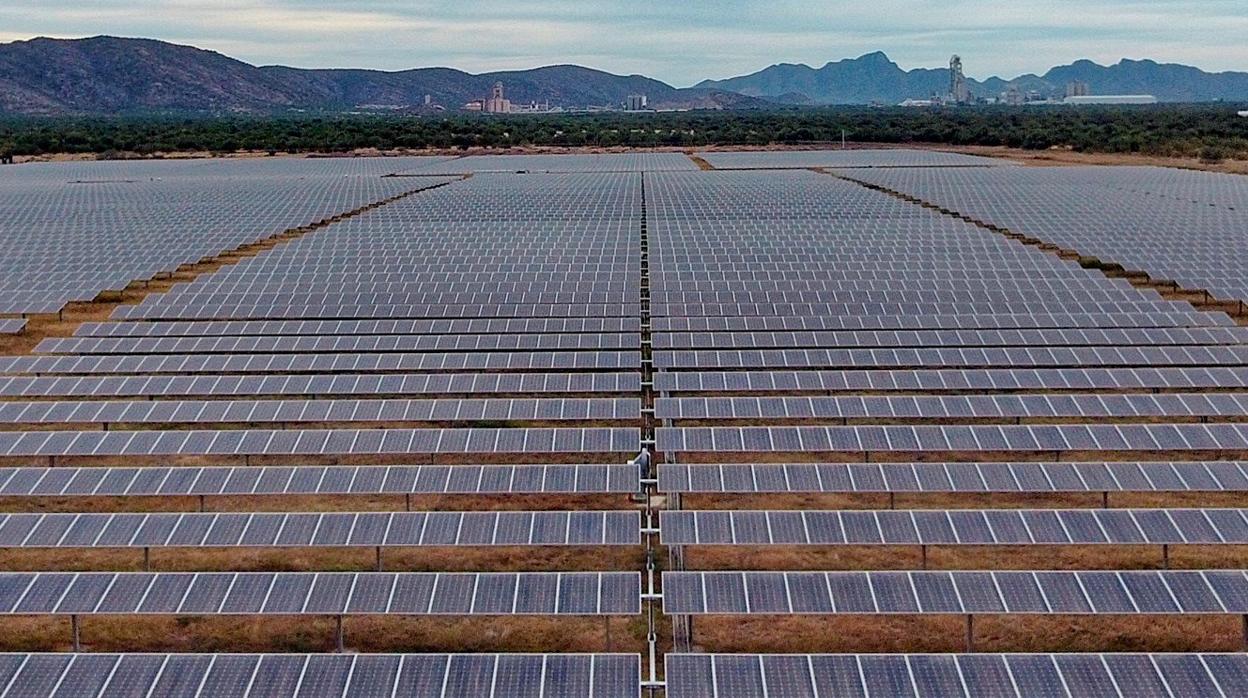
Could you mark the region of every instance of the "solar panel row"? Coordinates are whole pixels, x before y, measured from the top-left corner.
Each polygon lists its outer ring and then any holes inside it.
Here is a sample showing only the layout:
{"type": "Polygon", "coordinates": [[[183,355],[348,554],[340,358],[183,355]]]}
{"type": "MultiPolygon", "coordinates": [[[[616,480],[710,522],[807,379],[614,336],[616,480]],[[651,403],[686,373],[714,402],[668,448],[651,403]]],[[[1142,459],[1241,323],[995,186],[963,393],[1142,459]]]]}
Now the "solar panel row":
{"type": "Polygon", "coordinates": [[[601,546],[636,545],[640,543],[640,514],[635,511],[559,511],[455,512],[195,513],[24,513],[0,514],[0,547],[29,548],[136,547],[222,547],[451,546],[601,546]]]}
{"type": "Polygon", "coordinates": [[[588,352],[560,351],[553,352],[367,353],[268,354],[194,354],[27,356],[0,358],[0,373],[19,374],[215,373],[370,372],[506,370],[513,371],[568,370],[615,370],[640,368],[641,354],[636,351],[606,351],[588,352]]]}
{"type": "Polygon", "coordinates": [[[640,331],[640,318],[548,318],[528,319],[515,319],[392,320],[274,321],[178,322],[85,322],[76,327],[74,337],[159,337],[292,336],[411,335],[566,333],[626,333],[640,331]]]}
{"type": "Polygon", "coordinates": [[[659,464],[658,488],[662,492],[739,492],[819,492],[842,493],[869,492],[1008,493],[1013,492],[1207,492],[1248,490],[1248,463],[1232,461],[1157,461],[1149,462],[877,463],[711,464],[659,464]]]}
{"type": "Polygon", "coordinates": [[[52,698],[76,698],[86,696],[184,696],[191,698],[232,695],[241,698],[296,698],[409,696],[413,698],[468,698],[484,695],[536,698],[636,698],[640,693],[640,656],[624,654],[359,654],[320,655],[292,654],[83,654],[59,653],[51,654],[0,654],[0,696],[7,698],[22,696],[48,696],[52,698]]]}
{"type": "Polygon", "coordinates": [[[669,698],[726,698],[740,696],[769,696],[773,698],[929,698],[1069,698],[1073,696],[1113,696],[1124,698],[1224,697],[1235,694],[1248,678],[1248,656],[1241,654],[915,654],[807,655],[670,654],[664,658],[669,698]]]}
{"type": "Polygon", "coordinates": [[[636,393],[641,389],[640,373],[605,372],[601,373],[519,373],[493,374],[471,373],[413,374],[207,375],[70,376],[62,377],[0,377],[0,397],[110,397],[133,396],[257,396],[302,395],[323,397],[334,395],[487,394],[581,393],[636,393]]]}
{"type": "Polygon", "coordinates": [[[35,349],[41,353],[79,354],[216,353],[301,353],[342,352],[346,353],[430,351],[435,352],[463,352],[567,350],[601,351],[640,348],[640,334],[556,334],[478,335],[462,334],[458,335],[403,335],[273,336],[169,338],[68,338],[43,340],[35,349]]]}
{"type": "Polygon", "coordinates": [[[129,423],[398,422],[480,421],[485,420],[521,421],[609,421],[634,420],[640,417],[640,401],[636,398],[581,398],[577,399],[440,399],[418,400],[309,400],[109,401],[68,401],[0,402],[0,424],[129,423]]]}
{"type": "Polygon", "coordinates": [[[634,453],[641,437],[636,428],[543,429],[539,428],[466,429],[211,430],[102,432],[74,431],[0,432],[0,457],[64,456],[283,455],[311,455],[388,454],[396,456],[424,453],[514,453],[559,452],[634,453]]]}
{"type": "MultiPolygon", "coordinates": [[[[1248,362],[1248,346],[1199,346],[1093,347],[1007,347],[1003,348],[837,349],[722,351],[655,351],[655,364],[661,368],[684,369],[722,368],[869,367],[1049,367],[1196,366],[1243,365],[1248,362]]],[[[7,371],[24,370],[15,366],[7,371]]]]}
{"type": "Polygon", "coordinates": [[[877,330],[839,331],[811,330],[730,332],[726,331],[678,332],[666,331],[656,335],[656,349],[703,349],[815,347],[959,347],[1080,346],[1181,345],[1242,344],[1248,341],[1248,328],[1192,327],[1186,328],[1163,328],[1045,329],[983,330],[961,329],[937,330],[877,330]]]}
{"type": "Polygon", "coordinates": [[[0,572],[0,615],[125,614],[225,615],[382,614],[415,615],[634,615],[640,612],[640,573],[631,572],[430,573],[268,572],[73,572],[0,572]]]}
{"type": "Polygon", "coordinates": [[[268,466],[102,467],[6,468],[0,471],[0,496],[156,496],[396,494],[631,493],[640,490],[638,467],[626,464],[596,465],[535,464],[521,465],[268,466]]]}
{"type": "MultiPolygon", "coordinates": [[[[1247,509],[959,510],[807,511],[662,511],[660,519],[661,540],[668,545],[1034,545],[1248,544],[1247,509]]],[[[5,539],[0,525],[0,542],[5,539]]]]}
{"type": "Polygon", "coordinates": [[[1243,614],[1248,612],[1248,578],[1242,570],[1185,571],[952,571],[858,572],[663,572],[664,608],[668,614],[920,614],[1243,614]]]}
{"type": "Polygon", "coordinates": [[[998,369],[797,371],[775,372],[737,371],[727,372],[661,372],[655,376],[655,386],[659,391],[678,392],[778,392],[801,391],[840,392],[909,391],[915,392],[1101,390],[1115,391],[1225,389],[1248,387],[1248,369],[1237,367],[1178,367],[1166,368],[1139,367],[1131,368],[998,369]]]}
{"type": "Polygon", "coordinates": [[[1146,424],[1112,425],[1097,424],[925,426],[697,427],[656,428],[657,449],[664,452],[962,452],[988,453],[1009,452],[1091,452],[1248,451],[1248,424],[1225,423],[1221,424],[1146,424]]]}
{"type": "MultiPolygon", "coordinates": [[[[693,420],[811,419],[1004,419],[1202,417],[1236,418],[1248,416],[1248,393],[1181,393],[1161,395],[1134,394],[1126,395],[1064,394],[941,396],[771,397],[660,398],[655,401],[655,413],[658,418],[693,420]]],[[[6,417],[0,408],[0,421],[6,417]]]]}

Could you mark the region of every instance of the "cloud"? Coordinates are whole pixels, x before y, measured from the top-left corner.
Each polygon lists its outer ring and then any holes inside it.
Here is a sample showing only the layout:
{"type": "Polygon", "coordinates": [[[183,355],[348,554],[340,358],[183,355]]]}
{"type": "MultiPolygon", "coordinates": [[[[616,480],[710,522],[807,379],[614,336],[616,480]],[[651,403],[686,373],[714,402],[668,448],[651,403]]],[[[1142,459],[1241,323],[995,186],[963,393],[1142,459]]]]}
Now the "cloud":
{"type": "Polygon", "coordinates": [[[7,0],[0,8],[0,41],[44,35],[65,37],[104,34],[150,37],[207,47],[256,64],[395,69],[444,64],[472,71],[521,68],[572,61],[620,73],[640,72],[680,85],[757,70],[774,62],[802,62],[814,65],[881,49],[905,68],[938,66],[954,52],[963,55],[969,75],[980,77],[1036,72],[1086,56],[1107,64],[1128,57],[1192,63],[1213,70],[1248,69],[1248,4],[1240,0],[1017,0],[948,0],[937,7],[928,0],[877,0],[867,3],[815,2],[811,0],[687,0],[680,2],[649,0],[496,0],[488,3],[441,0],[359,0],[349,3],[326,0],[56,0],[7,0]]]}

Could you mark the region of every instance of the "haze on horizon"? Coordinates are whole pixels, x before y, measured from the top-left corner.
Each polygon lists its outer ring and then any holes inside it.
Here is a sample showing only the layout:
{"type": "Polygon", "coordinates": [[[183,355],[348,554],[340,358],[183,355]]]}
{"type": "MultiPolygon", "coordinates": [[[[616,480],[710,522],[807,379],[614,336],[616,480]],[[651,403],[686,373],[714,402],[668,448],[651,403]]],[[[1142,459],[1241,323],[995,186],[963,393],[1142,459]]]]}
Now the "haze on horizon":
{"type": "Polygon", "coordinates": [[[46,36],[69,38],[102,34],[152,38],[211,49],[257,65],[280,64],[300,67],[398,69],[444,65],[477,73],[571,62],[617,73],[640,73],[678,86],[753,72],[776,62],[804,63],[814,66],[880,49],[905,68],[943,66],[952,52],[962,54],[968,75],[980,79],[995,75],[1008,78],[1085,58],[1109,65],[1125,57],[1184,63],[1212,71],[1248,69],[1248,3],[1240,0],[1025,0],[1008,4],[990,0],[949,0],[939,7],[927,0],[879,0],[869,3],[817,2],[810,0],[690,0],[680,3],[634,0],[505,0],[490,3],[436,0],[359,0],[348,5],[330,0],[7,0],[0,8],[0,42],[46,36]]]}

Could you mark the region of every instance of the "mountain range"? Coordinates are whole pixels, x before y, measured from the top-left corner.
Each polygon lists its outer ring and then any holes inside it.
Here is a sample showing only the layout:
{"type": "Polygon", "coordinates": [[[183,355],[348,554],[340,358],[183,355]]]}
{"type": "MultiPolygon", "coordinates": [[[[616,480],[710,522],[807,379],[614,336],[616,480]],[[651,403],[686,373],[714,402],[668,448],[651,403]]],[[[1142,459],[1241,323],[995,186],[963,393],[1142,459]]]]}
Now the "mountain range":
{"type": "MultiPolygon", "coordinates": [[[[493,83],[502,81],[513,103],[545,102],[570,108],[616,107],[633,94],[645,94],[653,108],[749,109],[773,107],[782,104],[840,104],[891,103],[945,92],[949,81],[948,69],[902,69],[881,52],[829,63],[818,69],[798,64],[778,64],[749,75],[720,80],[706,80],[690,88],[680,88],[640,75],[617,75],[571,64],[476,74],[443,67],[392,71],[352,69],[302,69],[279,66],[255,66],[212,51],[155,40],[100,36],[81,39],[36,39],[0,44],[0,113],[25,115],[108,114],[152,112],[269,113],[295,110],[329,112],[360,110],[423,109],[427,94],[432,104],[454,110],[469,101],[487,96],[493,83]]],[[[1094,94],[1150,93],[1165,101],[1248,100],[1248,73],[1208,73],[1189,66],[1125,60],[1109,67],[1082,60],[1041,74],[1010,79],[968,80],[974,94],[993,96],[1016,84],[1022,90],[1056,91],[1073,79],[1088,82],[1094,94]]]]}

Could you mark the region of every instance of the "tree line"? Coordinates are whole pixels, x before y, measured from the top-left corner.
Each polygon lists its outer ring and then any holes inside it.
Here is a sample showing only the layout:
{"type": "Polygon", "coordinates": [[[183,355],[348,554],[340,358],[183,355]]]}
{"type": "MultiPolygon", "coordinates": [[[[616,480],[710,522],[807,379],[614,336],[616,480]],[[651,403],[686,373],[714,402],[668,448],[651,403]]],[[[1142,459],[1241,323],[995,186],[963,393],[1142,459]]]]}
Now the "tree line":
{"type": "Polygon", "coordinates": [[[692,148],[715,145],[761,145],[839,142],[843,136],[854,142],[1003,146],[1030,149],[1061,147],[1087,152],[1130,153],[1209,158],[1248,157],[1248,119],[1236,114],[1244,106],[1208,104],[1194,105],[974,107],[933,109],[919,108],[820,107],[749,111],[712,111],[522,115],[496,116],[466,114],[422,115],[161,115],[157,116],[0,118],[0,156],[33,156],[62,153],[95,154],[106,157],[186,151],[331,153],[356,150],[504,148],[529,146],[654,147],[692,148]]]}

